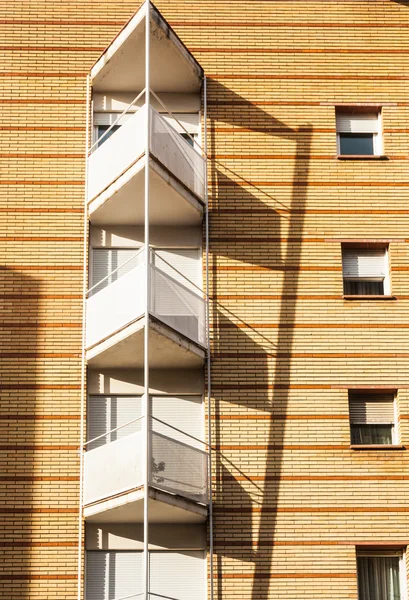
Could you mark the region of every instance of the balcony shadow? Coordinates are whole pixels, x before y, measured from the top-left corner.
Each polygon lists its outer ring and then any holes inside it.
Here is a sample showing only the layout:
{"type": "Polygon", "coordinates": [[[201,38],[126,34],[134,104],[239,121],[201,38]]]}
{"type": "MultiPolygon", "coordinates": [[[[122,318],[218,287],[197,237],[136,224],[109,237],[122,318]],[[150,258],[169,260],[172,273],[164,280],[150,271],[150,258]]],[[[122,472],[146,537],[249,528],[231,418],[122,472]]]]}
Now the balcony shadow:
{"type": "MultiPolygon", "coordinates": [[[[290,127],[261,108],[212,79],[208,84],[209,114],[210,192],[209,196],[210,224],[212,354],[212,391],[215,415],[214,439],[217,450],[214,463],[215,556],[218,567],[217,600],[224,598],[222,564],[225,559],[251,562],[254,566],[252,582],[248,597],[254,600],[267,600],[269,593],[277,519],[276,515],[282,466],[285,423],[291,379],[291,353],[293,345],[293,327],[297,304],[301,255],[300,239],[303,233],[312,132],[312,126],[308,124],[290,127]],[[294,166],[291,181],[282,186],[273,163],[265,162],[266,168],[263,172],[257,160],[247,163],[245,158],[234,168],[224,163],[217,150],[218,129],[215,118],[224,123],[223,127],[231,132],[264,133],[273,149],[280,147],[280,139],[290,143],[294,166]],[[279,302],[272,335],[246,321],[265,321],[252,306],[259,294],[279,302]],[[230,417],[253,415],[266,412],[270,420],[267,427],[261,426],[258,434],[251,434],[245,419],[239,427],[231,425],[230,417]],[[251,181],[247,174],[253,172],[263,181],[251,181]],[[263,483],[255,483],[254,472],[263,483]],[[274,413],[279,413],[281,418],[274,420],[274,413]]],[[[241,576],[236,565],[235,576],[241,576]]],[[[241,150],[237,154],[238,159],[244,154],[241,150]]],[[[224,565],[226,573],[232,569],[224,565]]]]}
{"type": "Polygon", "coordinates": [[[35,417],[38,400],[38,385],[35,360],[38,350],[38,339],[36,325],[38,318],[38,300],[40,292],[40,282],[34,278],[14,269],[3,267],[0,271],[0,303],[1,319],[0,328],[2,373],[0,384],[2,435],[0,446],[1,474],[0,478],[1,510],[0,552],[2,560],[2,574],[0,580],[0,598],[28,599],[33,592],[30,577],[31,565],[38,560],[39,524],[34,522],[33,509],[39,491],[34,482],[39,478],[34,465],[36,438],[36,422],[35,417]]]}

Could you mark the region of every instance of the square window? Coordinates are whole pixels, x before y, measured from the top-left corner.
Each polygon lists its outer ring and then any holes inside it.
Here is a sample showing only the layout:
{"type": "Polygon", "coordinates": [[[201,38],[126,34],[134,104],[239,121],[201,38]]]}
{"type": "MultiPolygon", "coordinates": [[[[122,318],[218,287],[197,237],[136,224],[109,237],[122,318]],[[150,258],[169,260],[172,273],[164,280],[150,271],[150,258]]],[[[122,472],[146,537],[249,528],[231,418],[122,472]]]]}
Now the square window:
{"type": "Polygon", "coordinates": [[[389,260],[387,247],[366,245],[366,247],[343,245],[342,250],[343,290],[344,295],[361,295],[365,296],[382,295],[390,295],[389,260]]]}
{"type": "Polygon", "coordinates": [[[403,600],[404,596],[403,590],[405,589],[405,570],[402,551],[391,551],[385,550],[376,552],[366,551],[358,551],[357,557],[358,595],[359,600],[403,600]]]}
{"type": "Polygon", "coordinates": [[[382,154],[381,131],[381,114],[379,111],[367,112],[363,112],[357,109],[348,111],[343,110],[336,111],[337,150],[339,155],[344,156],[374,156],[382,154]]]}
{"type": "Polygon", "coordinates": [[[373,392],[367,393],[349,391],[349,409],[351,440],[351,445],[390,445],[397,444],[398,433],[396,423],[396,402],[394,393],[373,392]]]}

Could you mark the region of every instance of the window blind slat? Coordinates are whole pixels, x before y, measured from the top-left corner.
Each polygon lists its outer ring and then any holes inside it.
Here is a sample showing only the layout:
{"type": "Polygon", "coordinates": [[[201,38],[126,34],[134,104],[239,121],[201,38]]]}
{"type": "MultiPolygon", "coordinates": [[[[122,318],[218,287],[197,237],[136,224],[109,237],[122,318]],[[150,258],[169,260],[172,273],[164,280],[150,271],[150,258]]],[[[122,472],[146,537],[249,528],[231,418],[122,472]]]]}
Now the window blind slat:
{"type": "Polygon", "coordinates": [[[338,113],[336,117],[336,128],[338,133],[378,133],[379,129],[379,119],[377,113],[359,114],[338,113]]]}
{"type": "Polygon", "coordinates": [[[353,424],[393,424],[395,419],[394,410],[394,398],[393,394],[380,394],[372,397],[358,395],[350,397],[349,406],[350,422],[353,424]]]}
{"type": "Polygon", "coordinates": [[[140,264],[143,259],[143,253],[136,255],[138,248],[94,248],[91,253],[92,265],[92,274],[91,287],[95,286],[106,277],[108,278],[92,291],[94,293],[103,289],[127,273],[140,264]],[[109,277],[107,276],[118,268],[118,270],[109,277]]]}
{"type": "Polygon", "coordinates": [[[173,113],[178,121],[182,124],[180,125],[168,114],[161,114],[164,120],[169,124],[179,133],[186,133],[186,131],[192,135],[197,135],[199,132],[199,113],[173,113]],[[183,127],[180,126],[183,125],[183,127]]]}
{"type": "MultiPolygon", "coordinates": [[[[88,400],[88,409],[87,426],[88,440],[91,440],[121,426],[142,415],[142,400],[140,396],[127,397],[125,396],[90,396],[88,400]]],[[[95,441],[88,445],[89,450],[124,437],[141,430],[141,421],[137,421],[95,441]]]]}
{"type": "MultiPolygon", "coordinates": [[[[93,113],[93,124],[96,126],[100,125],[109,126],[115,123],[121,114],[120,112],[113,113],[103,112],[98,113],[93,113]]],[[[131,118],[134,114],[124,114],[119,120],[116,124],[118,125],[122,125],[131,118]]]]}
{"type": "Polygon", "coordinates": [[[366,248],[357,248],[349,249],[345,248],[342,252],[342,257],[343,277],[356,278],[385,278],[387,271],[387,254],[385,248],[368,249],[366,248]]]}
{"type": "Polygon", "coordinates": [[[171,429],[174,427],[200,440],[203,439],[204,428],[203,417],[203,404],[202,397],[198,396],[173,397],[167,396],[156,396],[151,399],[151,414],[155,417],[168,424],[169,426],[164,425],[153,419],[151,425],[153,431],[167,436],[197,448],[204,449],[202,444],[183,434],[171,429]]]}
{"type": "Polygon", "coordinates": [[[199,551],[187,551],[183,552],[150,552],[150,582],[151,600],[164,600],[163,597],[175,600],[204,600],[206,592],[206,579],[205,572],[204,553],[199,551]]]}

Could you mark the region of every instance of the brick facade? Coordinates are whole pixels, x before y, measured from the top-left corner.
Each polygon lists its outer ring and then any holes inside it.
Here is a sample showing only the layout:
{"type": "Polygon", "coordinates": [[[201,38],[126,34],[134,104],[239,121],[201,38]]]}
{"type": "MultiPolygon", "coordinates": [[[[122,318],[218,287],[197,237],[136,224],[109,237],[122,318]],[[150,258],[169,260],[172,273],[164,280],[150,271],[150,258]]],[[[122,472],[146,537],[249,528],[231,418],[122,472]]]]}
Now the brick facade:
{"type": "MultiPolygon", "coordinates": [[[[400,437],[403,448],[409,444],[408,328],[409,324],[408,173],[409,121],[409,2],[404,0],[326,1],[157,0],[156,5],[203,67],[208,77],[210,228],[213,357],[212,362],[214,469],[215,600],[262,600],[356,599],[356,545],[405,547],[409,542],[406,449],[374,451],[350,450],[348,388],[372,387],[398,389],[400,437]],[[342,298],[341,240],[389,240],[393,301],[347,301],[342,298]],[[388,160],[344,161],[336,160],[335,105],[360,103],[382,105],[384,150],[388,160]]],[[[84,170],[86,75],[95,60],[138,6],[128,0],[29,2],[3,4],[0,20],[3,63],[1,77],[2,172],[0,181],[1,305],[1,487],[0,588],[3,599],[76,599],[80,433],[84,170]]]]}

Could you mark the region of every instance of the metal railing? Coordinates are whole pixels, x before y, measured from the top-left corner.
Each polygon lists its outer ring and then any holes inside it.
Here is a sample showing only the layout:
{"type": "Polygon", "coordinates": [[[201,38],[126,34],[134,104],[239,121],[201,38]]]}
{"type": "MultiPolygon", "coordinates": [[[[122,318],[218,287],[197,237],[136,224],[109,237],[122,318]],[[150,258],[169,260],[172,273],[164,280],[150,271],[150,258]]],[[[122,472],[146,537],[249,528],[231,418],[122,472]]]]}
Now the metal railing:
{"type": "Polygon", "coordinates": [[[135,258],[144,251],[144,247],[142,247],[136,251],[137,252],[119,266],[117,267],[102,279],[95,284],[90,288],[88,289],[86,293],[86,297],[89,297],[89,294],[92,292],[103,283],[114,275],[135,258]]]}

